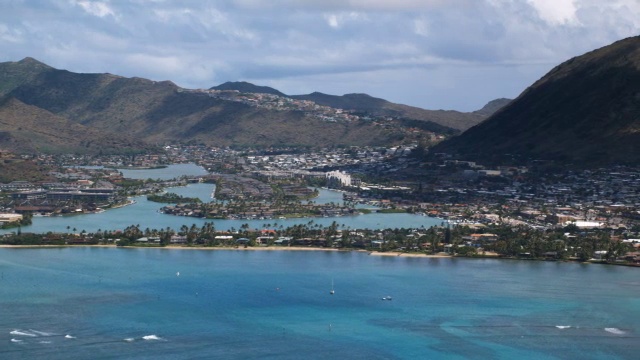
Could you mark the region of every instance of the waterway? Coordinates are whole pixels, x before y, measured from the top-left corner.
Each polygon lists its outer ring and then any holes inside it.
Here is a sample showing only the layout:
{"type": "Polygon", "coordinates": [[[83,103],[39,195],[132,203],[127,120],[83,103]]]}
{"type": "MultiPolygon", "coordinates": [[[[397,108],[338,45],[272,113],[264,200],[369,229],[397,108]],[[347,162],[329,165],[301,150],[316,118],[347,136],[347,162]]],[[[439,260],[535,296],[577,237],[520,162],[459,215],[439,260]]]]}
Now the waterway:
{"type": "MultiPolygon", "coordinates": [[[[194,224],[201,226],[206,222],[213,222],[217,230],[229,230],[240,229],[242,225],[247,224],[253,229],[269,228],[273,229],[284,228],[299,224],[317,224],[323,226],[329,226],[335,221],[342,229],[366,228],[371,229],[402,228],[426,228],[442,224],[442,220],[418,215],[402,213],[392,214],[373,213],[339,217],[284,219],[239,220],[211,220],[162,214],[158,210],[166,204],[148,201],[145,196],[132,197],[134,204],[96,214],[83,214],[64,216],[34,217],[32,225],[21,227],[22,232],[44,233],[49,232],[95,232],[99,230],[121,230],[131,225],[139,225],[141,229],[159,229],[169,227],[177,230],[183,225],[190,226],[194,224]]],[[[121,170],[125,177],[139,179],[158,179],[167,180],[185,175],[192,176],[199,176],[207,174],[204,169],[193,164],[178,164],[159,169],[129,170],[121,170]]],[[[167,191],[188,197],[198,197],[204,202],[210,202],[216,185],[203,183],[197,183],[182,187],[168,188],[167,191]]],[[[313,200],[318,203],[342,202],[342,192],[319,188],[319,197],[313,200]]],[[[0,234],[16,231],[16,229],[0,230],[0,234]]]]}

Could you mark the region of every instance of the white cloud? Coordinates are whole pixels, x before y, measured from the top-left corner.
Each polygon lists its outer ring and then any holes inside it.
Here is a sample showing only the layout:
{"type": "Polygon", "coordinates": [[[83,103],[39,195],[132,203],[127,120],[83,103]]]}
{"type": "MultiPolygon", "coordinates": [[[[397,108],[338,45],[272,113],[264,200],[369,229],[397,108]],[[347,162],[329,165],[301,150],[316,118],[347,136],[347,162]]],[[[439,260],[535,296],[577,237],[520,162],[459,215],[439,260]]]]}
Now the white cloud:
{"type": "Polygon", "coordinates": [[[337,15],[333,14],[329,14],[324,16],[329,26],[333,28],[338,28],[339,26],[338,19],[337,15]]]}
{"type": "Polygon", "coordinates": [[[102,17],[111,16],[116,17],[115,12],[105,2],[84,0],[82,1],[76,1],[75,4],[81,7],[85,11],[90,14],[98,17],[102,17]]]}
{"type": "Polygon", "coordinates": [[[282,0],[278,1],[250,0],[236,0],[233,2],[241,8],[252,9],[259,9],[274,8],[294,10],[345,11],[351,10],[362,11],[411,11],[432,9],[437,7],[458,6],[472,3],[478,0],[282,0]]]}
{"type": "Polygon", "coordinates": [[[301,93],[295,89],[317,90],[330,93],[362,92],[418,106],[469,109],[497,97],[513,97],[552,67],[569,58],[640,32],[640,0],[288,0],[271,1],[255,0],[202,1],[184,0],[139,0],[123,1],[57,0],[48,2],[0,1],[0,43],[4,46],[0,61],[15,61],[29,55],[56,67],[78,72],[108,72],[120,75],[172,81],[184,87],[209,87],[228,80],[254,80],[259,84],[277,84],[284,93],[301,93]]]}
{"type": "Polygon", "coordinates": [[[415,19],[413,22],[413,27],[415,34],[425,37],[429,35],[428,23],[423,19],[415,19]]]}
{"type": "Polygon", "coordinates": [[[325,14],[324,17],[330,27],[337,29],[343,26],[348,23],[363,22],[367,22],[367,17],[357,12],[350,12],[346,13],[345,12],[341,13],[335,13],[325,14]]]}
{"type": "Polygon", "coordinates": [[[578,21],[576,14],[577,9],[575,4],[575,0],[526,0],[535,8],[541,19],[551,25],[577,25],[578,21]]]}
{"type": "Polygon", "coordinates": [[[13,29],[10,29],[7,25],[3,24],[0,23],[0,43],[3,42],[19,43],[23,41],[21,31],[13,29]]]}

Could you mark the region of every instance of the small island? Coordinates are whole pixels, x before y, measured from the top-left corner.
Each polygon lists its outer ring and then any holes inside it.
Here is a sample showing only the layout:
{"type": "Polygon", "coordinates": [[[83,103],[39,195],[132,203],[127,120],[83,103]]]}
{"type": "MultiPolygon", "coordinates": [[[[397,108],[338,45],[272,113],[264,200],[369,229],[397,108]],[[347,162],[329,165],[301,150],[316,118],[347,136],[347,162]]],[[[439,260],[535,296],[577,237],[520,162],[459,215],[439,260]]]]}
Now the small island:
{"type": "Polygon", "coordinates": [[[179,195],[175,193],[169,193],[153,194],[147,195],[147,200],[154,202],[163,203],[191,203],[196,204],[203,202],[199,198],[191,197],[186,197],[179,195]]]}

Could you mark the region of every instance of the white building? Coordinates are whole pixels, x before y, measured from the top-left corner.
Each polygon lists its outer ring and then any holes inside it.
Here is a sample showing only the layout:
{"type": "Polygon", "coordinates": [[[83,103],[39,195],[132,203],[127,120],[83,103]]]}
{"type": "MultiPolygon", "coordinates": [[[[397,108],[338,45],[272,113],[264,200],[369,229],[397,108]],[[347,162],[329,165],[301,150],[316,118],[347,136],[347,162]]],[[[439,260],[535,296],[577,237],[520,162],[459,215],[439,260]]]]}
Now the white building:
{"type": "Polygon", "coordinates": [[[22,220],[23,216],[21,214],[9,213],[0,213],[0,223],[5,223],[16,222],[22,220]]]}
{"type": "Polygon", "coordinates": [[[328,172],[326,174],[326,178],[329,179],[334,179],[338,181],[339,181],[342,186],[351,186],[352,182],[351,175],[345,173],[338,170],[334,171],[328,172]]]}

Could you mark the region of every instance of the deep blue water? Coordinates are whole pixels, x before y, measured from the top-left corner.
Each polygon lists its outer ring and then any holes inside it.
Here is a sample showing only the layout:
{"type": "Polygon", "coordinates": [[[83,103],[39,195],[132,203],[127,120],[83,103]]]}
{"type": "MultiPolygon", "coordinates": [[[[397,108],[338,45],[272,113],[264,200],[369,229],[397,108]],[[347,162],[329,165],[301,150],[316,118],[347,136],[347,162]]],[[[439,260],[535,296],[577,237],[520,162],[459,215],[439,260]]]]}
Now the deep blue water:
{"type": "Polygon", "coordinates": [[[40,358],[45,359],[265,359],[323,359],[327,358],[364,359],[532,359],[635,359],[640,349],[640,282],[636,268],[571,263],[470,259],[385,257],[359,252],[132,249],[80,247],[45,249],[0,249],[0,359],[40,358]],[[328,294],[333,280],[335,295],[328,294]],[[380,300],[391,295],[392,301],[380,300]]]}

